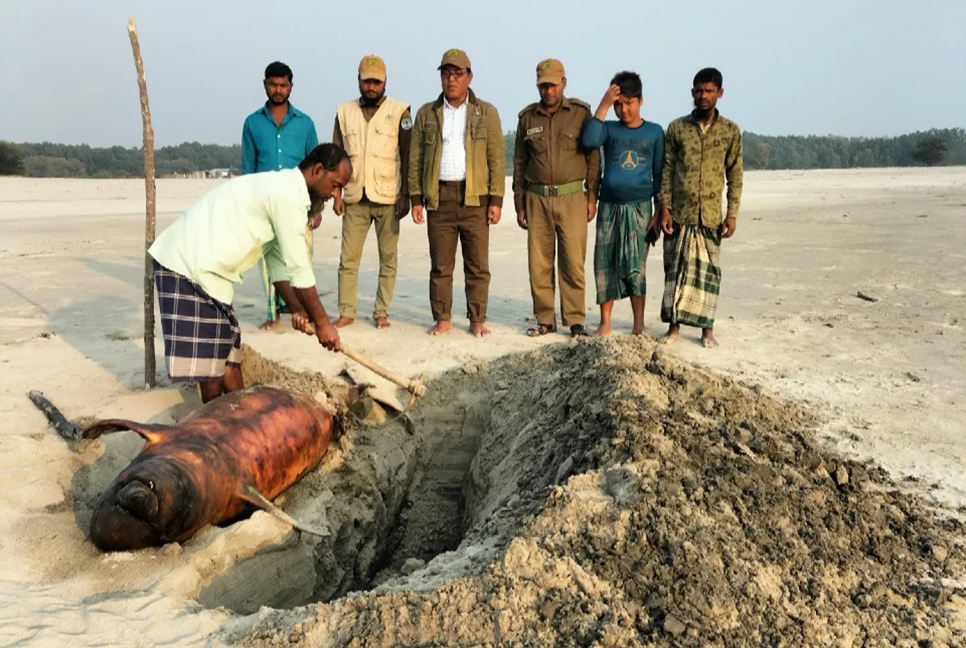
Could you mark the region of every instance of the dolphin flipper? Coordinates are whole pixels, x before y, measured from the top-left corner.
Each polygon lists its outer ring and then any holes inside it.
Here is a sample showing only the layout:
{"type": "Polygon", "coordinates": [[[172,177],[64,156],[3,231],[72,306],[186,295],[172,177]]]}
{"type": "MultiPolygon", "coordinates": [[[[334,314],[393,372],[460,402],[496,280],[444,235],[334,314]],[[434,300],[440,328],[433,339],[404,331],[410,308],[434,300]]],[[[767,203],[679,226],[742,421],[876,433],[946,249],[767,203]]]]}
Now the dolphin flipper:
{"type": "Polygon", "coordinates": [[[332,534],[328,531],[324,531],[310,527],[299,522],[287,514],[266,498],[252,485],[246,485],[238,495],[238,496],[298,530],[304,532],[320,537],[327,537],[332,534]]]}

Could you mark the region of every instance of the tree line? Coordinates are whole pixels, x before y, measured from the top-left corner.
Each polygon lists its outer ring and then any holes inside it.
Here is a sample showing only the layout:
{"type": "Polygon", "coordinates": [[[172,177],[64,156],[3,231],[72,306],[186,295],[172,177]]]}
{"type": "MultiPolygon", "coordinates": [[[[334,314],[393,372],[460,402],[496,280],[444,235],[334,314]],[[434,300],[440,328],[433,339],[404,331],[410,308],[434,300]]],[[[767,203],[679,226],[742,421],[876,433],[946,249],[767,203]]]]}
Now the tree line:
{"type": "MultiPolygon", "coordinates": [[[[963,128],[936,129],[893,137],[771,136],[747,132],[743,134],[744,167],[751,170],[929,166],[940,164],[966,165],[966,132],[963,128]]],[[[143,177],[143,153],[140,147],[97,147],[49,143],[20,143],[0,142],[0,175],[23,175],[33,177],[120,178],[143,177]]],[[[230,169],[235,173],[239,173],[241,157],[240,144],[228,146],[191,142],[155,149],[156,170],[159,176],[189,175],[213,169],[230,169]]],[[[516,133],[512,131],[505,133],[505,152],[507,175],[512,174],[512,162],[516,133]]]]}

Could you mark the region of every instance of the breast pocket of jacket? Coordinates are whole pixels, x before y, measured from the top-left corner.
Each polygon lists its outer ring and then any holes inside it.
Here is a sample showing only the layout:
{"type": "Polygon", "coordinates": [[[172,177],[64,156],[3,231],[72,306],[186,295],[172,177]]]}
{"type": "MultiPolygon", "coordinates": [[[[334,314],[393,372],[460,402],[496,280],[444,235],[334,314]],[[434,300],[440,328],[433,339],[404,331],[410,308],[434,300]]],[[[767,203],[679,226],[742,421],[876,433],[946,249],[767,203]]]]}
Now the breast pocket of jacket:
{"type": "Polygon", "coordinates": [[[538,155],[545,154],[548,150],[548,143],[544,133],[540,133],[526,136],[525,141],[526,146],[531,155],[538,155]]]}
{"type": "Polygon", "coordinates": [[[362,134],[360,130],[350,127],[345,130],[344,137],[345,148],[351,157],[357,157],[363,154],[363,143],[362,134]]]}
{"type": "Polygon", "coordinates": [[[486,119],[481,115],[474,115],[469,124],[470,138],[473,140],[486,140],[487,134],[486,119]]]}
{"type": "Polygon", "coordinates": [[[423,130],[422,137],[422,144],[425,149],[435,148],[437,146],[438,130],[438,126],[435,124],[426,124],[423,130]]]}
{"type": "Polygon", "coordinates": [[[375,140],[372,144],[374,154],[381,157],[395,157],[397,148],[398,136],[398,131],[394,124],[390,122],[378,124],[375,129],[375,140]]]}
{"type": "Polygon", "coordinates": [[[569,152],[577,151],[578,146],[579,134],[575,133],[560,133],[559,142],[561,150],[569,152]]]}

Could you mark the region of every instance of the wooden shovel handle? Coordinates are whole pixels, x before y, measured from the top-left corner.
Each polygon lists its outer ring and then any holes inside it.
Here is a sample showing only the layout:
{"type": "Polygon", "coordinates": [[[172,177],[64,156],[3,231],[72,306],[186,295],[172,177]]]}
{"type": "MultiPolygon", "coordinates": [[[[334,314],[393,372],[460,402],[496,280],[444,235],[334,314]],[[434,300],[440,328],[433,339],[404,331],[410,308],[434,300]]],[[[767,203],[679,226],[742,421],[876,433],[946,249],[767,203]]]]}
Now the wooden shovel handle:
{"type": "MultiPolygon", "coordinates": [[[[422,397],[426,392],[427,387],[417,380],[408,380],[400,377],[390,372],[376,363],[353,351],[343,346],[341,349],[341,353],[357,363],[383,378],[405,389],[417,397],[422,397]]],[[[309,330],[310,334],[314,334],[315,330],[314,324],[309,323],[309,330]]]]}
{"type": "Polygon", "coordinates": [[[416,380],[408,380],[400,377],[392,373],[361,355],[343,346],[341,351],[344,355],[378,375],[402,387],[416,396],[423,396],[426,392],[426,386],[416,380]]]}

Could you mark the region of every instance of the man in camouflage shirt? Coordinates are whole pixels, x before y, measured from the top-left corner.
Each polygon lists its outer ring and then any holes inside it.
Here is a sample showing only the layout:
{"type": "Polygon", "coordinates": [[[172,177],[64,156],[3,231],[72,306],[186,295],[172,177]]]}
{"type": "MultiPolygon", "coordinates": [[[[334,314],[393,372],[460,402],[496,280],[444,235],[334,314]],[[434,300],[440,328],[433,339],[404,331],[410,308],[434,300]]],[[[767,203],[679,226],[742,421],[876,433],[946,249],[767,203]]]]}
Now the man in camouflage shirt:
{"type": "Polygon", "coordinates": [[[714,68],[704,68],[694,77],[692,91],[695,111],[670,123],[666,131],[663,172],[659,201],[661,205],[660,226],[665,235],[664,244],[665,289],[661,309],[661,320],[670,324],[662,343],[677,341],[681,323],[702,328],[702,344],[709,348],[717,346],[713,331],[715,311],[721,276],[719,261],[721,239],[734,236],[740,202],[743,176],[741,134],[737,125],[719,114],[715,104],[723,95],[722,74],[714,68]],[[727,179],[727,211],[722,221],[722,195],[727,179]]]}

